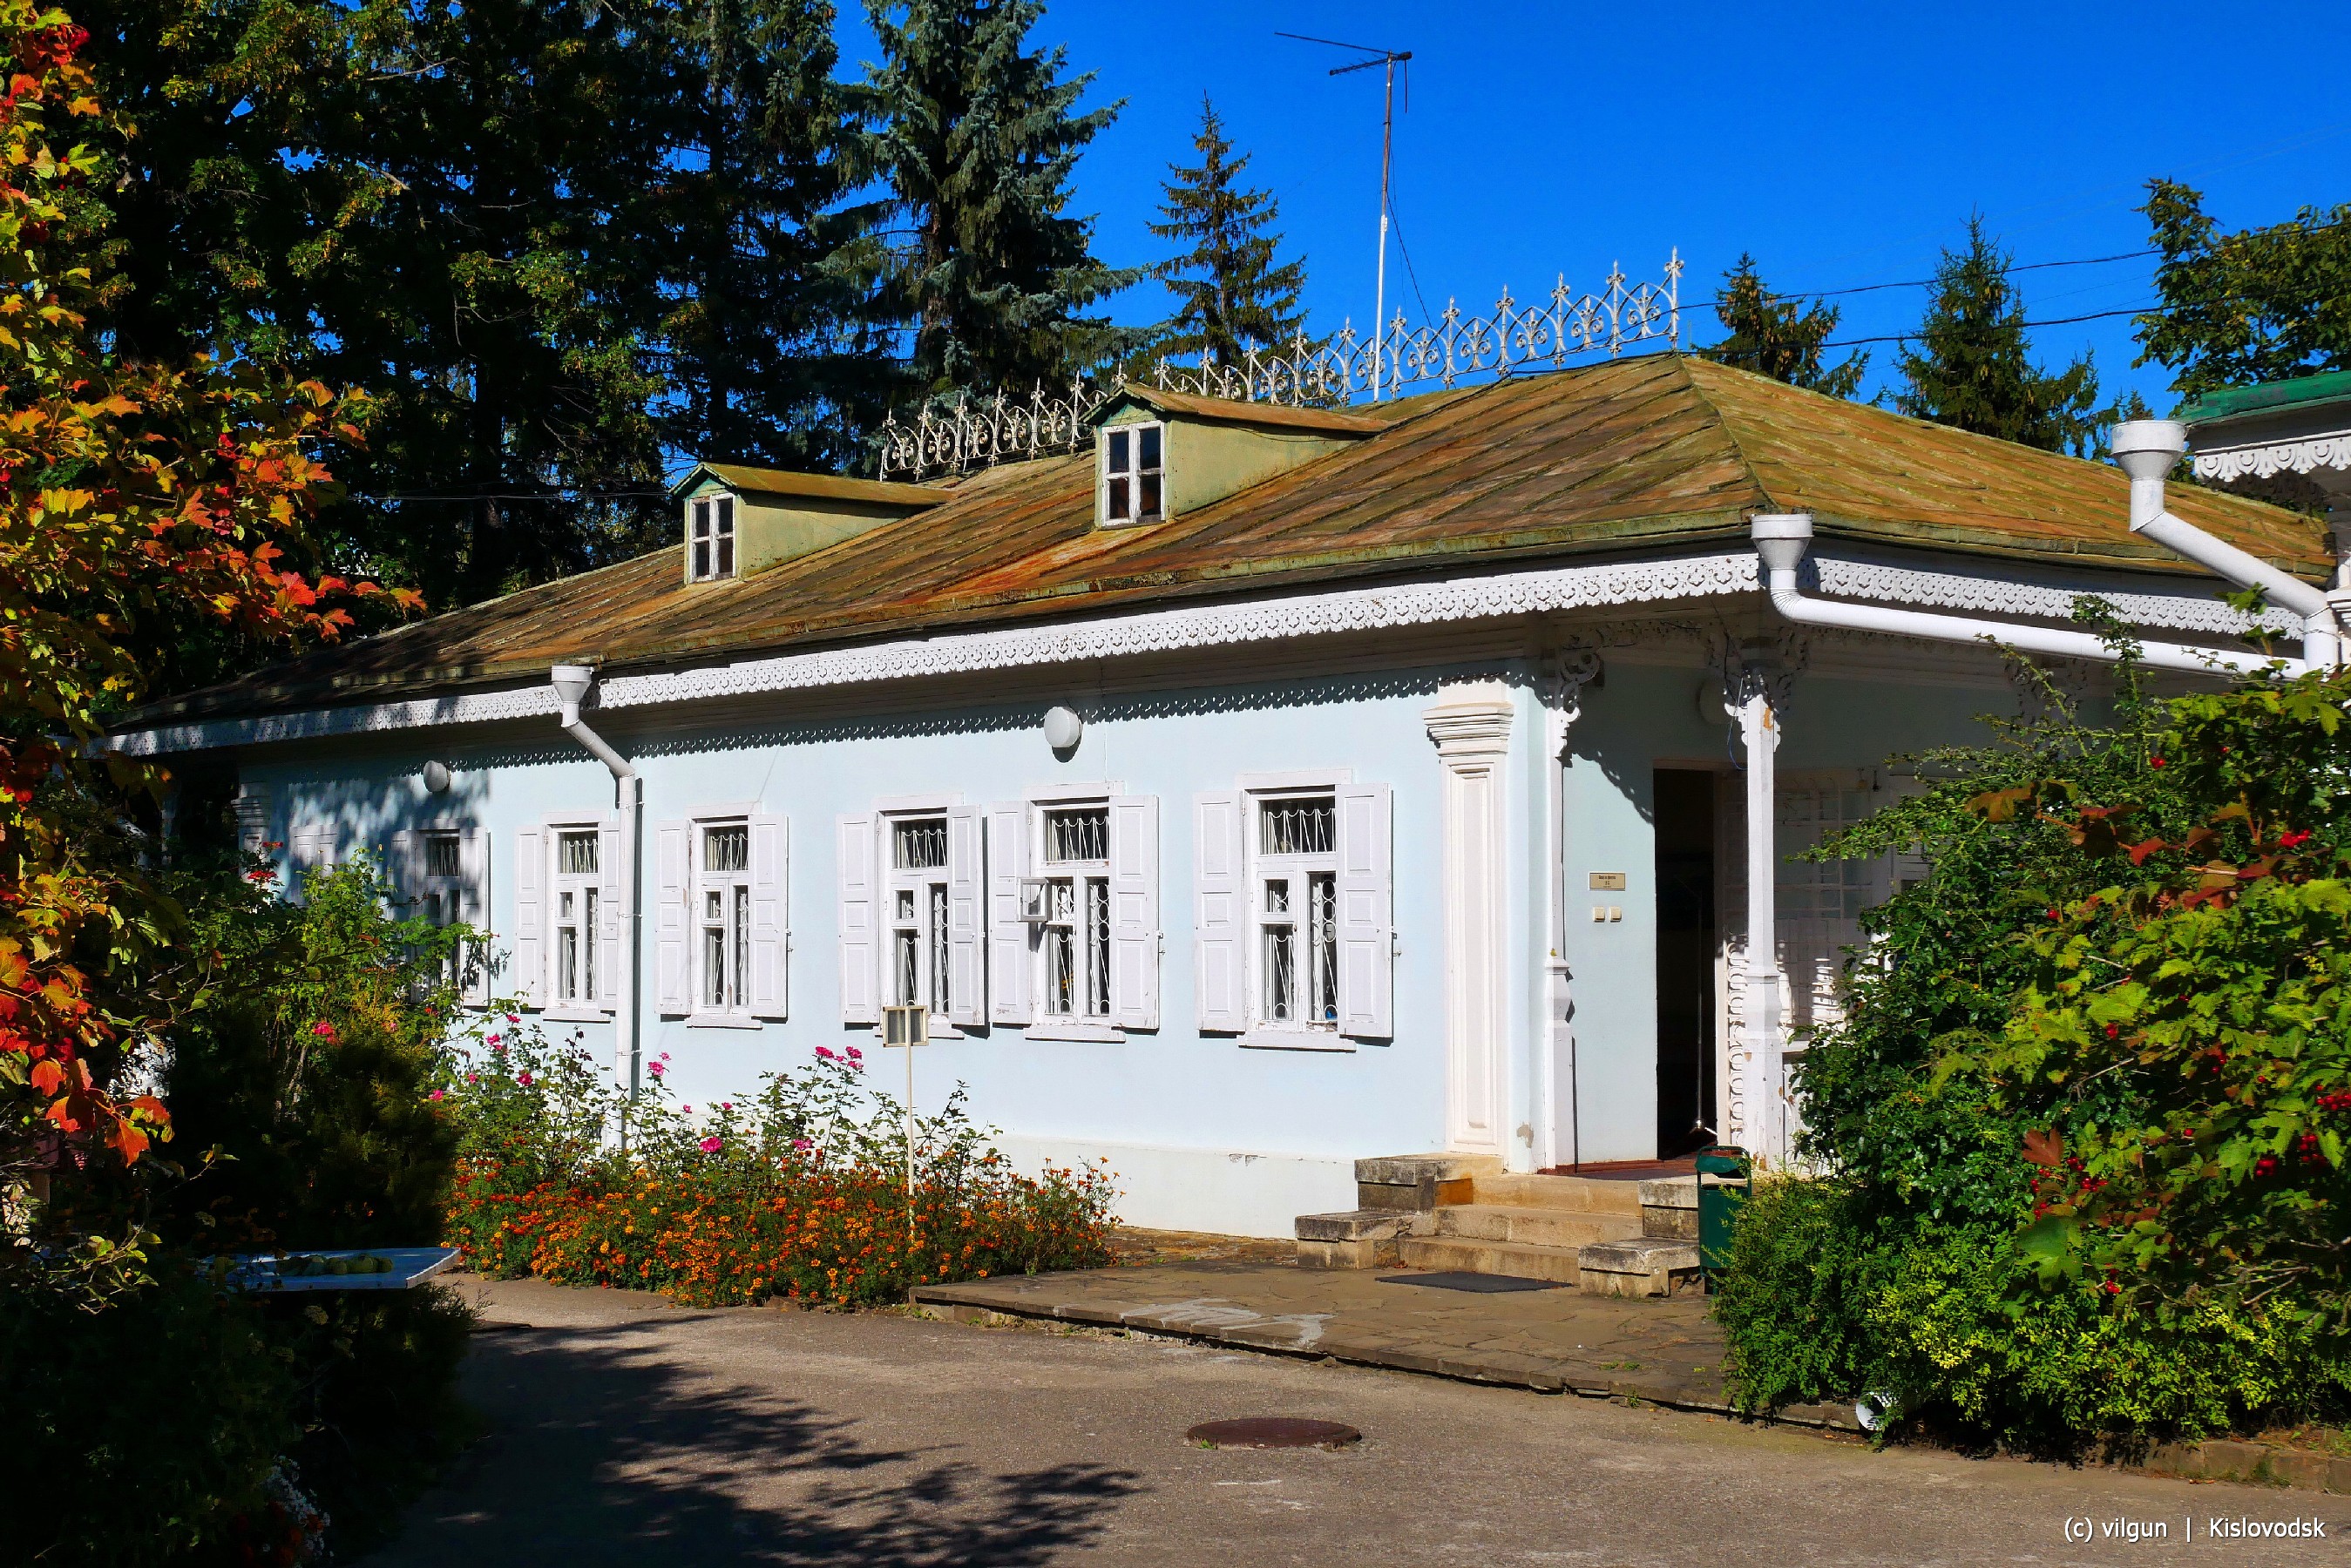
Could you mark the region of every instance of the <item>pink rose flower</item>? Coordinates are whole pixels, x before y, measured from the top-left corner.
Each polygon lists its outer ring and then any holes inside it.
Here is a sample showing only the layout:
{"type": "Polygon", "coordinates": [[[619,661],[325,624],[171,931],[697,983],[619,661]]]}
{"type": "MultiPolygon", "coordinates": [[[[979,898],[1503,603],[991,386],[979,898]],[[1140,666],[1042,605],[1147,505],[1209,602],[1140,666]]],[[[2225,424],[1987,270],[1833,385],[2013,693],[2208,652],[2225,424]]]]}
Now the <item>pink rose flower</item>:
{"type": "Polygon", "coordinates": [[[329,1022],[320,1021],[313,1024],[310,1033],[314,1036],[333,1043],[338,1037],[335,1026],[329,1022]]]}
{"type": "Polygon", "coordinates": [[[508,1013],[505,1015],[507,1024],[518,1024],[520,1021],[518,1015],[508,1013]]]}
{"type": "Polygon", "coordinates": [[[835,1054],[827,1047],[820,1045],[815,1048],[815,1054],[820,1060],[835,1060],[835,1054]]]}
{"type": "Polygon", "coordinates": [[[805,1153],[810,1151],[814,1147],[810,1140],[803,1138],[793,1138],[790,1145],[795,1150],[805,1153]]]}
{"type": "Polygon", "coordinates": [[[700,1140],[698,1147],[706,1154],[716,1154],[723,1147],[722,1139],[715,1136],[708,1136],[700,1140]]]}
{"type": "Polygon", "coordinates": [[[851,1046],[847,1048],[846,1054],[849,1060],[855,1062],[862,1060],[862,1053],[856,1046],[851,1046]]]}
{"type": "Polygon", "coordinates": [[[720,1106],[721,1112],[731,1112],[732,1106],[731,1102],[722,1102],[720,1106]]]}
{"type": "Polygon", "coordinates": [[[689,1116],[693,1114],[693,1108],[691,1105],[685,1105],[681,1107],[682,1114],[689,1116]]]}
{"type": "Polygon", "coordinates": [[[444,1091],[437,1087],[429,1092],[428,1099],[434,1101],[442,1100],[444,1096],[444,1091]]]}
{"type": "Polygon", "coordinates": [[[664,1074],[665,1068],[662,1061],[656,1060],[649,1064],[649,1073],[657,1079],[664,1074]]]}
{"type": "Polygon", "coordinates": [[[527,1071],[517,1074],[517,1082],[524,1086],[530,1086],[534,1081],[532,1075],[527,1071]]]}
{"type": "Polygon", "coordinates": [[[478,1083],[478,1074],[468,1073],[465,1076],[465,1080],[468,1084],[478,1083]]]}
{"type": "Polygon", "coordinates": [[[503,1035],[497,1033],[492,1033],[486,1036],[486,1044],[495,1047],[499,1044],[503,1035]]]}

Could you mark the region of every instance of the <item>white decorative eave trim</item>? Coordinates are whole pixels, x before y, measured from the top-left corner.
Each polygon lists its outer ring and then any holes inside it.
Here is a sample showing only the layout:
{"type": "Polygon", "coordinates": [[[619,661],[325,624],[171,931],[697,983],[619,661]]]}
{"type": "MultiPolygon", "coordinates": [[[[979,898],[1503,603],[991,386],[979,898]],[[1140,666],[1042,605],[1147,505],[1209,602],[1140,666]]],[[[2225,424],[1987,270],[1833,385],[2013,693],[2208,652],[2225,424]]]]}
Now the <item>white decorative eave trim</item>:
{"type": "MultiPolygon", "coordinates": [[[[613,676],[598,683],[597,706],[605,711],[690,703],[707,700],[1035,667],[1343,633],[1660,602],[1716,599],[1761,592],[1755,555],[1743,552],[1487,575],[1449,581],[1334,591],[824,649],[666,672],[613,676]]],[[[558,708],[551,687],[537,684],[489,691],[178,724],[119,733],[108,744],[129,754],[157,754],[381,732],[553,717],[558,708]]],[[[1983,609],[2063,619],[2085,590],[1816,556],[1822,592],[1843,597],[1983,609]]],[[[2240,636],[2252,624],[2215,598],[2179,595],[2105,593],[2125,620],[2143,626],[2240,636]]]]}
{"type": "Polygon", "coordinates": [[[2192,460],[2194,474],[2200,480],[2226,483],[2248,476],[2268,479],[2283,471],[2306,475],[2322,469],[2351,471],[2351,429],[2286,441],[2252,443],[2196,452],[2192,460]]]}

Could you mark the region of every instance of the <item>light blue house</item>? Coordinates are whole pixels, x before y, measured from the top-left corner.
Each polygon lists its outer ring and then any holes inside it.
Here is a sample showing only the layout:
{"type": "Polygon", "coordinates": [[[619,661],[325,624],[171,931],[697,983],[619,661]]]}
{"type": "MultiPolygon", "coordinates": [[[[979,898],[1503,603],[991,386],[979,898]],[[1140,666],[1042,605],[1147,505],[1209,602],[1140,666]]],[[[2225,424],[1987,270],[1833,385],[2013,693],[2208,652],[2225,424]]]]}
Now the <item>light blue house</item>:
{"type": "Polygon", "coordinates": [[[1788,1138],[1787,1059],[1828,1015],[1856,913],[1919,866],[1785,859],[1907,786],[1891,756],[1981,735],[1979,715],[2016,711],[2021,690],[1989,629],[2093,693],[2103,649],[2066,620],[2078,593],[2104,595],[2173,669],[2260,661],[2256,637],[2332,658],[2319,530],[2290,512],[2164,483],[2177,431],[2134,435],[2145,477],[1931,426],[1667,354],[1331,410],[1136,388],[1108,399],[1023,460],[965,466],[972,442],[930,434],[914,483],[851,481],[704,463],[680,486],[678,545],[286,665],[144,714],[119,745],[232,763],[242,828],[298,867],[381,846],[408,892],[496,933],[496,992],[584,1033],[624,1076],[656,1052],[694,1103],[874,1033],[885,1002],[931,1008],[916,1096],[935,1105],[956,1081],[1020,1161],[1107,1159],[1134,1224],[1286,1236],[1299,1214],[1354,1208],[1359,1158],[1444,1154],[1461,1170],[1527,1173],[1658,1159],[1721,1138],[1777,1157],[1788,1138]],[[2258,623],[2219,602],[2225,582],[2173,552],[2220,536],[2220,567],[2285,584],[2258,623]]]}

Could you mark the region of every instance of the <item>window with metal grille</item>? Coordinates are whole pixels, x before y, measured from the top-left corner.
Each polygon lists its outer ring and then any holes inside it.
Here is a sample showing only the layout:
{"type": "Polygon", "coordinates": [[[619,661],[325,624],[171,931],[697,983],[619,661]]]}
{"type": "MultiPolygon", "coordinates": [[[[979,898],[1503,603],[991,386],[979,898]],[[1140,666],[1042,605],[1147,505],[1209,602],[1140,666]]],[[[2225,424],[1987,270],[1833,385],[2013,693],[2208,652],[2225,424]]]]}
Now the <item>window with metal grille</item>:
{"type": "Polygon", "coordinates": [[[1335,851],[1335,812],[1333,797],[1270,798],[1260,803],[1259,854],[1267,856],[1322,855],[1335,851]]]}
{"type": "Polygon", "coordinates": [[[1161,521],[1163,514],[1163,427],[1155,423],[1112,428],[1102,433],[1102,522],[1108,525],[1161,521]]]}
{"type": "Polygon", "coordinates": [[[947,861],[947,827],[944,816],[899,820],[893,824],[893,867],[900,870],[945,868],[947,861]]]}
{"type": "Polygon", "coordinates": [[[1106,808],[1050,810],[1045,813],[1045,858],[1049,864],[1107,861],[1108,856],[1108,812],[1106,808]]]}
{"type": "Polygon", "coordinates": [[[748,1005],[749,827],[743,822],[701,824],[695,875],[701,937],[699,957],[699,1006],[705,1012],[741,1012],[748,1005]]]}
{"type": "Polygon", "coordinates": [[[735,576],[735,497],[722,495],[697,499],[692,504],[692,576],[697,581],[727,578],[735,576]]]}
{"type": "Polygon", "coordinates": [[[1279,1028],[1332,1029],[1338,1023],[1337,981],[1336,815],[1334,796],[1268,796],[1258,800],[1258,1022],[1279,1028]]]}
{"type": "Polygon", "coordinates": [[[898,1004],[924,1004],[943,1018],[933,1027],[943,1028],[953,1000],[951,939],[948,919],[948,884],[945,873],[949,858],[949,826],[944,815],[893,819],[889,825],[892,869],[887,897],[890,914],[890,1000],[898,1004]]]}
{"type": "Polygon", "coordinates": [[[601,900],[599,833],[593,829],[559,830],[555,836],[555,875],[552,888],[554,909],[552,958],[554,968],[553,995],[559,1005],[593,1005],[599,995],[597,929],[601,900]]]}
{"type": "Polygon", "coordinates": [[[559,835],[557,873],[563,876],[597,874],[599,834],[593,831],[567,832],[559,835]]]}
{"type": "Polygon", "coordinates": [[[452,833],[428,833],[424,838],[423,875],[432,877],[458,877],[461,874],[459,835],[452,833]]]}

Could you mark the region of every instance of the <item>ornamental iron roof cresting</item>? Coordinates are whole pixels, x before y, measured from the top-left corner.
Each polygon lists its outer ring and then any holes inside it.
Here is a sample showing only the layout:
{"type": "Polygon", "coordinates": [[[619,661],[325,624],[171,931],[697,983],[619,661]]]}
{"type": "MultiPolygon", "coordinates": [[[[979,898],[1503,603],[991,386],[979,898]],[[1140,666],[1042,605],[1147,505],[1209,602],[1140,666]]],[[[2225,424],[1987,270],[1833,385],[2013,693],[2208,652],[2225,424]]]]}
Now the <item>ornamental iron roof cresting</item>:
{"type": "MultiPolygon", "coordinates": [[[[1452,299],[1437,322],[1411,328],[1399,309],[1375,341],[1345,326],[1336,337],[1318,346],[1301,336],[1287,351],[1251,350],[1238,363],[1224,365],[1205,355],[1197,367],[1158,360],[1151,382],[1159,389],[1224,400],[1332,408],[1374,389],[1392,398],[1404,387],[1433,380],[1447,389],[1463,377],[1489,372],[1503,379],[1531,366],[1563,367],[1570,356],[1604,350],[1614,359],[1629,345],[1661,340],[1679,348],[1678,280],[1684,267],[1675,249],[1657,281],[1634,285],[1614,265],[1601,293],[1576,295],[1562,276],[1545,300],[1522,306],[1505,290],[1489,315],[1465,316],[1452,299]]],[[[933,401],[908,423],[891,416],[880,431],[879,477],[925,477],[1076,451],[1083,444],[1090,417],[1127,385],[1123,374],[1104,379],[1075,377],[1063,395],[1035,387],[1025,400],[1003,393],[933,401]]]]}

